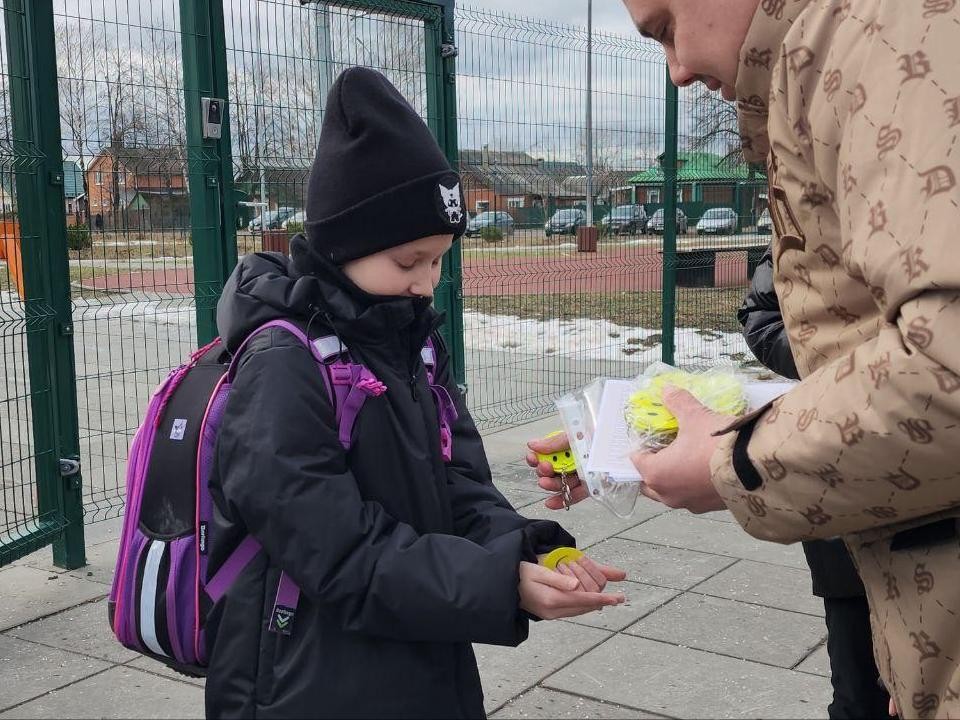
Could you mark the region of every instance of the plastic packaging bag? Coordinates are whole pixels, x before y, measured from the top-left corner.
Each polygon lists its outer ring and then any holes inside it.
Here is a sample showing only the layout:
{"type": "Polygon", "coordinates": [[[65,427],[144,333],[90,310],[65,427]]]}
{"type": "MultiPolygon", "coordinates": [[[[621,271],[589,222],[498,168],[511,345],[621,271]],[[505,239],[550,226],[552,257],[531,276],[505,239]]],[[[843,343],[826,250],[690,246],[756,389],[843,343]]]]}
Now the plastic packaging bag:
{"type": "Polygon", "coordinates": [[[576,464],[576,471],[593,499],[601,503],[617,516],[625,518],[633,514],[643,481],[628,457],[633,450],[661,450],[676,438],[677,420],[662,403],[663,390],[670,385],[686,389],[705,405],[718,412],[734,416],[741,415],[752,407],[758,407],[790,389],[789,383],[754,383],[730,366],[723,366],[699,373],[690,373],[658,362],[634,380],[598,378],[581,389],[563,395],[556,403],[576,464]]]}
{"type": "Polygon", "coordinates": [[[566,394],[557,400],[556,404],[575,459],[578,474],[593,499],[601,503],[617,516],[625,518],[632,514],[639,494],[641,481],[639,477],[618,479],[607,473],[589,472],[587,469],[595,433],[599,409],[606,379],[600,378],[581,389],[566,394]]]}
{"type": "Polygon", "coordinates": [[[631,393],[625,404],[624,411],[628,434],[633,450],[660,450],[670,444],[676,437],[678,430],[677,418],[668,410],[663,401],[663,393],[669,386],[686,390],[705,406],[720,414],[734,416],[742,415],[749,407],[745,381],[732,366],[722,366],[698,373],[684,371],[662,363],[655,363],[637,378],[635,391],[631,393]]]}

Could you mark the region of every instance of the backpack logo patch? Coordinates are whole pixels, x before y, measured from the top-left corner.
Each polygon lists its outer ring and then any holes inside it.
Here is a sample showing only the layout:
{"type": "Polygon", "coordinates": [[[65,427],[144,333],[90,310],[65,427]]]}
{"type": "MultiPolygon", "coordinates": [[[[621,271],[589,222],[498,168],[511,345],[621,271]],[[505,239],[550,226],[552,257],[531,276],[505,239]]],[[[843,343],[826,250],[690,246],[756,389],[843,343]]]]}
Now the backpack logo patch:
{"type": "Polygon", "coordinates": [[[446,214],[448,222],[452,225],[459,225],[463,218],[463,210],[462,206],[460,184],[458,183],[452,188],[447,188],[443,184],[439,184],[440,197],[443,210],[446,214]]]}
{"type": "Polygon", "coordinates": [[[178,441],[182,441],[185,435],[187,424],[187,419],[174,419],[172,427],[170,437],[171,440],[178,441]]]}
{"type": "Polygon", "coordinates": [[[277,606],[273,612],[269,629],[273,632],[288,636],[292,634],[293,622],[295,614],[295,609],[283,606],[277,606]]]}

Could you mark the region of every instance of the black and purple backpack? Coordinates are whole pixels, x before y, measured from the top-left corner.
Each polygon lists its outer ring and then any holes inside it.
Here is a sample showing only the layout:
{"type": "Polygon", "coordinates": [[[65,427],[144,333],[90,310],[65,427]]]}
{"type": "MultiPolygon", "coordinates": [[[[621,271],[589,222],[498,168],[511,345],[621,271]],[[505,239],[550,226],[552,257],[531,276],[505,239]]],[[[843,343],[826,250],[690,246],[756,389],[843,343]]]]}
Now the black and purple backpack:
{"type": "MultiPolygon", "coordinates": [[[[204,635],[206,615],[260,550],[260,544],[248,534],[211,578],[207,576],[208,531],[213,510],[208,485],[220,423],[240,357],[247,344],[262,331],[279,327],[291,333],[311,351],[335,409],[339,439],[345,450],[350,448],[353,427],[366,399],[382,394],[388,389],[365,366],[350,361],[348,350],[335,335],[312,340],[293,323],[278,319],[262,326],[249,335],[232,359],[219,339],[195,352],[186,363],[170,373],[151,398],[144,421],[134,436],[128,459],[126,501],[122,534],[108,607],[110,624],[121,645],[156,659],[185,674],[203,677],[207,663],[204,635]]],[[[452,446],[451,425],[458,415],[447,389],[434,381],[435,358],[432,340],[428,340],[421,353],[440,419],[441,447],[445,460],[450,461],[452,446]]],[[[300,590],[285,573],[281,573],[269,630],[290,635],[300,590]]]]}

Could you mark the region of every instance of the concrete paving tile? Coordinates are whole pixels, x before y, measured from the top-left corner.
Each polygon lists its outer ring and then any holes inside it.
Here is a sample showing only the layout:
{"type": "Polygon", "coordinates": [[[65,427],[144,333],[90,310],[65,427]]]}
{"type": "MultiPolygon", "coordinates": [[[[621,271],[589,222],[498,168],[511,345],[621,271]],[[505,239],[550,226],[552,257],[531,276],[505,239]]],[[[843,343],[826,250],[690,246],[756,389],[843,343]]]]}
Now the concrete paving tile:
{"type": "Polygon", "coordinates": [[[545,687],[573,692],[611,703],[631,706],[676,717],[707,718],[824,718],[831,693],[829,679],[630,636],[618,634],[542,682],[545,687]]]}
{"type": "Polygon", "coordinates": [[[662,587],[686,590],[712,576],[735,562],[733,558],[617,538],[612,538],[590,548],[590,556],[599,561],[626,570],[628,580],[662,587]]]}
{"type": "Polygon", "coordinates": [[[821,620],[815,617],[691,593],[686,593],[628,628],[624,632],[681,646],[699,649],[791,669],[824,639],[826,630],[821,620]]]}
{"type": "Polygon", "coordinates": [[[655,718],[660,716],[644,713],[638,710],[584,698],[539,687],[538,686],[505,706],[499,711],[491,716],[491,720],[529,719],[534,720],[589,720],[655,718]]]}
{"type": "Polygon", "coordinates": [[[611,583],[607,590],[623,590],[627,601],[622,605],[611,607],[595,612],[571,618],[567,622],[614,631],[620,631],[652,612],[678,595],[680,591],[627,581],[619,583],[611,583]]]}
{"type": "Polygon", "coordinates": [[[36,553],[24,564],[51,573],[59,573],[79,579],[107,586],[107,592],[112,582],[117,555],[118,540],[94,545],[86,544],[85,553],[87,564],[75,570],[66,571],[53,565],[49,549],[36,553]]]}
{"type": "Polygon", "coordinates": [[[0,636],[0,712],[12,706],[29,700],[55,689],[102,671],[109,667],[108,663],[95,659],[27,642],[5,634],[0,636]]]}
{"type": "Polygon", "coordinates": [[[191,677],[182,674],[175,671],[163,663],[150,657],[143,656],[139,656],[136,660],[126,663],[127,666],[137,668],[137,669],[201,687],[205,685],[204,679],[191,677]]]}
{"type": "Polygon", "coordinates": [[[632,517],[626,518],[619,518],[594,501],[587,500],[571,507],[569,511],[548,509],[541,504],[524,508],[523,515],[530,518],[555,520],[575,537],[579,548],[588,548],[610,537],[624,532],[664,512],[663,507],[642,497],[632,517]]]}
{"type": "Polygon", "coordinates": [[[126,666],[117,666],[109,670],[33,700],[6,713],[0,714],[0,718],[52,718],[56,717],[89,718],[204,718],[204,691],[195,686],[142,672],[126,666]]]}
{"type": "Polygon", "coordinates": [[[107,601],[106,599],[66,610],[58,614],[8,631],[8,635],[14,637],[64,650],[75,652],[115,663],[124,663],[138,656],[135,652],[126,649],[116,640],[109,627],[107,617],[107,601]]]}
{"type": "Polygon", "coordinates": [[[799,671],[827,677],[831,676],[831,666],[826,644],[823,644],[801,663],[795,669],[799,671]]]}
{"type": "Polygon", "coordinates": [[[104,596],[109,591],[104,585],[72,577],[65,574],[57,574],[27,566],[11,566],[0,571],[0,585],[4,589],[0,596],[0,632],[49,614],[104,596]]]}
{"type": "Polygon", "coordinates": [[[745,560],[740,560],[734,565],[694,588],[699,593],[791,611],[820,616],[824,615],[823,601],[811,593],[810,571],[745,560]]]}
{"type": "Polygon", "coordinates": [[[543,621],[531,624],[529,639],[516,648],[481,645],[474,645],[482,679],[487,713],[493,711],[509,700],[535,685],[540,681],[593,646],[601,642],[612,634],[601,630],[567,623],[543,621]]]}
{"type": "Polygon", "coordinates": [[[518,489],[512,486],[504,484],[497,484],[498,489],[502,493],[515,509],[519,509],[538,504],[543,502],[549,497],[549,493],[544,493],[532,490],[530,491],[518,489]]]}
{"type": "Polygon", "coordinates": [[[800,544],[786,546],[757,540],[749,535],[737,524],[718,522],[697,517],[685,511],[674,511],[660,516],[629,531],[619,533],[623,538],[700,551],[803,569],[807,567],[800,544]]]}

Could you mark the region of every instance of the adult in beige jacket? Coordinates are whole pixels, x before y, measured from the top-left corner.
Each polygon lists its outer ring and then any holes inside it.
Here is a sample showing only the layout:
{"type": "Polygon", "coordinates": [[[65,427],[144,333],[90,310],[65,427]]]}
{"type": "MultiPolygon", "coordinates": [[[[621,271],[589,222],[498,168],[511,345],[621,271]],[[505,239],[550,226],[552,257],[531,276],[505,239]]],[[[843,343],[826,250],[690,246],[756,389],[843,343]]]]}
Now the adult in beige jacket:
{"type": "MultiPolygon", "coordinates": [[[[737,102],[747,158],[767,163],[774,237],[775,283],[802,383],[776,403],[735,423],[710,413],[682,392],[669,398],[682,427],[677,441],[662,453],[634,457],[651,498],[698,513],[728,507],[742,526],[757,538],[786,543],[841,536],[846,540],[868,591],[878,667],[903,717],[960,717],[960,281],[960,4],[956,0],[624,0],[639,30],[663,43],[674,82],[683,86],[699,80],[737,102]]],[[[555,489],[556,479],[542,478],[542,486],[555,489]]]]}

